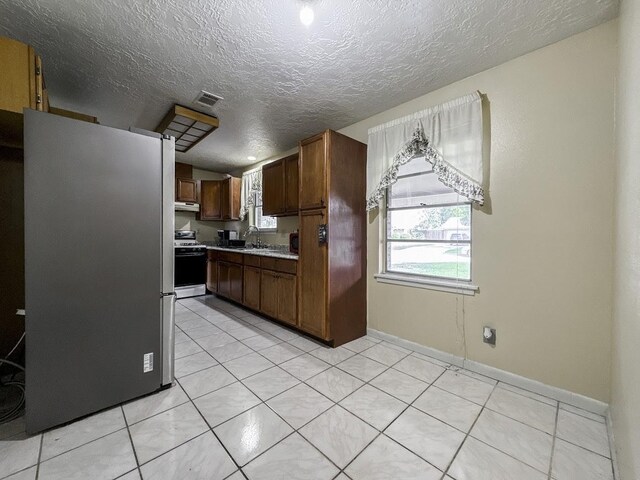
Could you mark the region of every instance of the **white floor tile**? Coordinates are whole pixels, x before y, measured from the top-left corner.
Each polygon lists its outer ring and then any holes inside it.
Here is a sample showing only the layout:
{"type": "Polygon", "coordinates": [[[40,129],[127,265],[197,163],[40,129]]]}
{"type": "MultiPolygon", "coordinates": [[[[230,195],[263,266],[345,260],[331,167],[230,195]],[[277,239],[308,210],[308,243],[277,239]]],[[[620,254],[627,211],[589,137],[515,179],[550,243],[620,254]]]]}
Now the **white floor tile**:
{"type": "Polygon", "coordinates": [[[36,466],[23,470],[10,476],[5,478],[5,480],[36,480],[37,467],[36,466]]]}
{"type": "Polygon", "coordinates": [[[428,384],[394,369],[389,369],[371,381],[372,385],[407,403],[411,403],[422,393],[427,389],[428,384]]]}
{"type": "Polygon", "coordinates": [[[0,441],[0,459],[3,459],[0,463],[0,478],[1,478],[25,469],[31,466],[36,465],[40,449],[41,439],[41,435],[28,436],[24,432],[0,441]]]}
{"type": "Polygon", "coordinates": [[[229,335],[230,335],[237,339],[241,341],[252,337],[260,334],[261,330],[254,326],[249,324],[245,325],[238,325],[237,328],[228,331],[229,335]]]}
{"type": "Polygon", "coordinates": [[[538,401],[545,403],[554,407],[558,405],[557,401],[545,396],[534,393],[529,391],[503,382],[499,382],[496,388],[500,388],[511,391],[538,401]]]}
{"type": "Polygon", "coordinates": [[[356,353],[342,346],[337,348],[325,347],[321,347],[310,352],[310,354],[332,365],[335,365],[355,355],[356,353]]]}
{"type": "Polygon", "coordinates": [[[204,350],[209,351],[218,347],[231,343],[238,342],[235,338],[224,332],[221,332],[216,334],[197,339],[197,342],[204,350]]]}
{"type": "Polygon", "coordinates": [[[515,459],[471,437],[468,437],[449,469],[448,474],[457,480],[546,480],[548,476],[515,459]]]}
{"type": "Polygon", "coordinates": [[[207,352],[202,352],[175,360],[174,369],[174,374],[177,379],[187,375],[215,366],[218,362],[211,357],[207,352]]]}
{"type": "Polygon", "coordinates": [[[381,344],[377,344],[372,347],[363,351],[361,354],[367,357],[389,366],[392,366],[408,355],[408,351],[403,351],[381,344]]]}
{"type": "Polygon", "coordinates": [[[414,454],[383,435],[379,435],[346,469],[347,474],[354,480],[440,480],[442,473],[414,454]]]}
{"type": "Polygon", "coordinates": [[[195,340],[213,335],[218,335],[222,333],[220,329],[215,326],[209,323],[208,325],[184,331],[189,337],[195,340]]]}
{"type": "Polygon", "coordinates": [[[265,405],[261,404],[215,428],[214,431],[226,447],[239,466],[243,466],[263,452],[283,439],[294,430],[265,405]]]}
{"type": "Polygon", "coordinates": [[[432,383],[446,370],[442,367],[414,356],[407,356],[395,365],[394,366],[395,369],[412,376],[427,383],[432,383]]]}
{"type": "Polygon", "coordinates": [[[265,370],[274,366],[274,364],[263,356],[257,353],[252,353],[225,363],[224,362],[224,367],[232,373],[232,374],[239,379],[243,379],[250,376],[265,370]]]}
{"type": "Polygon", "coordinates": [[[534,428],[489,410],[485,408],[470,433],[473,437],[482,441],[544,473],[549,471],[553,441],[552,436],[534,428]]]}
{"type": "Polygon", "coordinates": [[[414,408],[410,407],[385,430],[385,434],[443,471],[447,468],[465,438],[465,434],[442,422],[421,412],[414,408]]]}
{"type": "Polygon", "coordinates": [[[303,351],[287,343],[281,343],[260,351],[260,354],[267,358],[272,362],[276,364],[280,364],[287,361],[304,354],[303,351]]]}
{"type": "Polygon", "coordinates": [[[256,351],[260,351],[268,348],[283,342],[283,341],[276,337],[267,333],[262,333],[262,334],[245,339],[243,343],[252,349],[256,351]]]}
{"type": "Polygon", "coordinates": [[[179,378],[180,384],[192,400],[203,395],[211,392],[237,381],[226,369],[219,365],[179,378]]]}
{"type": "Polygon", "coordinates": [[[333,367],[306,381],[307,384],[335,402],[338,402],[350,394],[362,385],[362,381],[334,367],[333,367]]]}
{"type": "Polygon", "coordinates": [[[223,363],[252,353],[254,351],[241,342],[237,341],[236,342],[228,343],[224,345],[212,348],[207,350],[218,362],[223,363]]]}
{"type": "Polygon", "coordinates": [[[556,407],[532,399],[500,388],[496,388],[486,406],[487,408],[550,434],[554,435],[556,416],[556,407]]]}
{"type": "Polygon", "coordinates": [[[493,386],[479,380],[470,377],[452,370],[448,370],[434,382],[434,385],[449,392],[460,396],[480,405],[484,405],[494,388],[493,386]]]}
{"type": "Polygon", "coordinates": [[[340,402],[341,406],[379,430],[384,430],[407,406],[405,403],[370,385],[364,385],[353,393],[340,402]]]}
{"type": "Polygon", "coordinates": [[[376,377],[389,368],[385,365],[358,354],[357,354],[336,365],[336,367],[366,382],[371,380],[376,377]]]}
{"type": "Polygon", "coordinates": [[[130,431],[138,460],[142,464],[205,432],[209,428],[198,412],[191,403],[187,403],[140,422],[130,427],[130,431]]]}
{"type": "Polygon", "coordinates": [[[84,480],[88,479],[97,480],[111,480],[136,468],[136,461],[127,430],[120,430],[116,432],[41,463],[38,476],[42,480],[84,480]]]}
{"type": "Polygon", "coordinates": [[[123,405],[124,414],[129,425],[131,425],[157,414],[175,407],[189,401],[188,397],[178,383],[169,388],[123,405]]]}
{"type": "Polygon", "coordinates": [[[325,397],[305,384],[300,384],[268,400],[267,404],[295,429],[298,429],[334,405],[334,402],[325,397]]]}
{"type": "Polygon", "coordinates": [[[43,434],[43,439],[41,457],[41,461],[46,460],[55,456],[126,427],[125,421],[121,407],[118,406],[109,410],[86,418],[60,428],[48,431],[43,434]]]}
{"type": "Polygon", "coordinates": [[[556,480],[612,480],[614,479],[611,461],[607,458],[564,441],[560,439],[556,439],[553,457],[552,474],[552,478],[556,480]]]}
{"type": "Polygon", "coordinates": [[[244,472],[250,480],[332,480],[340,471],[316,449],[297,433],[294,433],[266,452],[258,457],[243,468],[244,472]]]}
{"type": "Polygon", "coordinates": [[[230,385],[211,393],[198,398],[194,402],[197,407],[212,428],[247,410],[259,404],[260,400],[249,390],[239,382],[230,385]]]}
{"type": "Polygon", "coordinates": [[[309,354],[305,354],[280,364],[280,367],[297,378],[304,381],[316,375],[321,372],[330,368],[330,365],[315,357],[309,354]]]}
{"type": "Polygon", "coordinates": [[[256,394],[261,400],[265,401],[298,384],[299,380],[280,368],[276,366],[247,378],[243,380],[244,385],[256,394]]]}
{"type": "Polygon", "coordinates": [[[414,407],[464,432],[468,432],[478,416],[482,408],[481,406],[463,398],[431,385],[413,404],[414,407]]]}
{"type": "Polygon", "coordinates": [[[235,471],[236,467],[232,460],[212,432],[208,432],[197,437],[142,466],[141,470],[145,480],[169,480],[178,479],[201,480],[223,480],[235,471]]]}
{"type": "Polygon", "coordinates": [[[562,439],[587,449],[604,456],[610,457],[610,452],[606,425],[579,415],[561,409],[558,413],[557,436],[562,439]]]}
{"type": "Polygon", "coordinates": [[[302,336],[298,337],[288,341],[288,343],[306,352],[309,352],[318,348],[325,346],[317,342],[302,336]]]}
{"type": "Polygon", "coordinates": [[[364,449],[378,433],[375,429],[339,406],[334,406],[298,431],[339,467],[343,468],[364,449]]]}
{"type": "Polygon", "coordinates": [[[596,414],[564,403],[560,403],[559,406],[560,409],[576,414],[601,423],[606,423],[605,417],[601,415],[596,414]]]}
{"type": "Polygon", "coordinates": [[[360,353],[365,350],[374,346],[380,342],[375,342],[365,337],[362,337],[345,344],[342,346],[356,353],[360,353]]]}
{"type": "Polygon", "coordinates": [[[196,342],[189,338],[189,339],[181,343],[175,344],[175,359],[177,359],[197,353],[204,351],[196,342]]]}

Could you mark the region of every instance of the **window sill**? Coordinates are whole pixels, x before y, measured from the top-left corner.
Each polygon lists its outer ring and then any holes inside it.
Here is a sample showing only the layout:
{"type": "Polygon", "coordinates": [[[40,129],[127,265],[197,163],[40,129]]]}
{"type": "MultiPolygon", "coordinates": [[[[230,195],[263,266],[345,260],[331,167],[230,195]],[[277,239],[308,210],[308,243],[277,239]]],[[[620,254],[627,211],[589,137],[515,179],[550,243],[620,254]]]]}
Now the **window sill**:
{"type": "Polygon", "coordinates": [[[378,282],[411,287],[427,289],[473,296],[480,288],[467,282],[459,282],[447,280],[441,280],[425,278],[421,278],[408,275],[385,273],[380,273],[373,276],[378,282]]]}
{"type": "Polygon", "coordinates": [[[260,232],[261,234],[266,233],[277,233],[277,228],[260,228],[260,232]]]}

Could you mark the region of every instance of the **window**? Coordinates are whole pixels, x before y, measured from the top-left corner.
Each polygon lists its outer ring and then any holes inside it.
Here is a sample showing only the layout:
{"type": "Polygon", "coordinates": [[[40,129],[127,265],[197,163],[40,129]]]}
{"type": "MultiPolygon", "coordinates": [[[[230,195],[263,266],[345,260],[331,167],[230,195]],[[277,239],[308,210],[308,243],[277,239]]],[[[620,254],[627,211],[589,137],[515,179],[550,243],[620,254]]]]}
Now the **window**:
{"type": "Polygon", "coordinates": [[[262,211],[262,195],[260,191],[255,194],[254,214],[255,224],[261,231],[266,231],[271,230],[275,231],[277,227],[277,221],[275,217],[269,216],[263,216],[262,211]]]}
{"type": "Polygon", "coordinates": [[[390,187],[387,192],[386,225],[386,272],[397,273],[451,280],[471,281],[471,205],[467,200],[440,182],[434,172],[430,163],[421,158],[416,158],[399,168],[397,182],[390,187]]]}

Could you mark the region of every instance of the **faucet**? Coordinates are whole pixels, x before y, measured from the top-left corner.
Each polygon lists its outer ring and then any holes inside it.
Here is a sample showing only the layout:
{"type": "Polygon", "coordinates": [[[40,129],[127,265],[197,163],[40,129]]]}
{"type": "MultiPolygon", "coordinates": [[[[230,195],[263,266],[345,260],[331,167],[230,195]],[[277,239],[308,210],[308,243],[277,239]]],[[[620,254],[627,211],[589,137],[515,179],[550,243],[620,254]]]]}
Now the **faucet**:
{"type": "Polygon", "coordinates": [[[247,237],[253,233],[256,233],[257,238],[257,242],[258,243],[254,244],[256,248],[261,248],[262,246],[261,238],[260,234],[260,230],[257,226],[253,225],[250,225],[244,233],[243,236],[246,242],[247,237]]]}

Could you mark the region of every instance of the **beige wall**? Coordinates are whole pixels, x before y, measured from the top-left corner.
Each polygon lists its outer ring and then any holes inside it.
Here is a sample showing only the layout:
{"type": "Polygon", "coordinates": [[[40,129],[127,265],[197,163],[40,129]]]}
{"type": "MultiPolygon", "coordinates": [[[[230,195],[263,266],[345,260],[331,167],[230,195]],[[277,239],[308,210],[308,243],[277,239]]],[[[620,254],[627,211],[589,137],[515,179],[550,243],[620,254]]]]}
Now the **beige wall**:
{"type": "Polygon", "coordinates": [[[378,272],[379,228],[378,215],[371,215],[368,231],[368,322],[372,328],[603,401],[609,401],[611,343],[614,157],[614,78],[617,65],[617,22],[613,21],[438,90],[341,130],[345,134],[366,143],[368,128],[476,90],[485,95],[490,116],[490,178],[488,206],[473,211],[473,283],[481,288],[475,297],[379,283],[372,276],[378,272]],[[481,342],[482,325],[497,327],[497,345],[494,349],[481,342]]]}
{"type": "Polygon", "coordinates": [[[620,50],[620,63],[617,105],[617,149],[618,171],[616,181],[616,225],[612,367],[612,394],[611,409],[613,420],[616,451],[622,480],[640,479],[640,227],[640,97],[639,93],[640,79],[640,0],[625,0],[621,3],[619,44],[620,50]]]}

